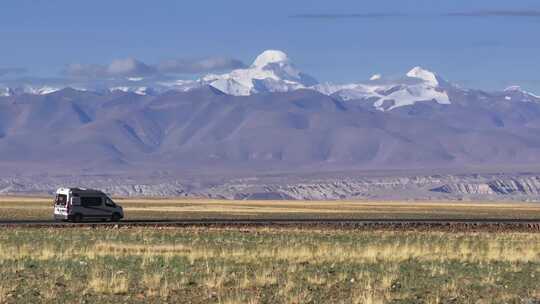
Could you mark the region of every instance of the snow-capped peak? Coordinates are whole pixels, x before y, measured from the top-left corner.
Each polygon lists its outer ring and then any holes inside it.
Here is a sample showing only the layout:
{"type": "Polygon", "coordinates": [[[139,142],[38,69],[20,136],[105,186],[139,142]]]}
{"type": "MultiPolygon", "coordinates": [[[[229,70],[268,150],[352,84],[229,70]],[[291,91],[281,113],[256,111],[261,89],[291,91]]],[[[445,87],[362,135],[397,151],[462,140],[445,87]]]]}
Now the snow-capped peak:
{"type": "Polygon", "coordinates": [[[144,80],[144,78],[142,77],[128,77],[127,79],[128,81],[137,82],[144,80]]]}
{"type": "Polygon", "coordinates": [[[528,99],[533,99],[536,101],[540,100],[540,96],[534,94],[534,93],[524,90],[519,86],[510,86],[506,88],[505,88],[503,92],[509,94],[514,94],[521,95],[521,99],[527,101],[531,101],[528,99]]]}
{"type": "Polygon", "coordinates": [[[42,86],[38,86],[26,85],[25,86],[18,88],[14,88],[16,89],[12,90],[18,93],[23,93],[37,95],[45,95],[58,91],[59,91],[64,87],[54,87],[46,85],[42,86]]]}
{"type": "Polygon", "coordinates": [[[440,85],[439,77],[434,73],[419,66],[417,66],[412,69],[406,74],[407,77],[416,78],[420,79],[429,84],[435,87],[439,85],[440,85]]]}
{"type": "Polygon", "coordinates": [[[139,95],[149,95],[152,91],[152,89],[145,86],[137,87],[122,86],[119,86],[115,87],[109,88],[109,91],[112,92],[118,91],[125,92],[130,92],[139,95]]]}
{"type": "Polygon", "coordinates": [[[3,97],[11,96],[11,92],[10,88],[6,87],[4,88],[0,88],[0,96],[3,97]]]}
{"type": "MultiPolygon", "coordinates": [[[[257,56],[250,66],[233,70],[228,73],[220,74],[210,74],[196,80],[182,80],[135,77],[124,77],[120,79],[103,79],[98,82],[82,82],[68,83],[62,86],[38,84],[21,84],[11,87],[4,83],[0,84],[0,96],[15,96],[25,94],[48,94],[69,86],[79,88],[78,90],[115,91],[131,92],[140,95],[156,95],[171,89],[184,92],[203,87],[210,86],[229,95],[244,96],[258,93],[275,92],[286,92],[302,89],[315,90],[323,94],[336,96],[344,100],[353,102],[357,101],[382,111],[389,111],[400,107],[413,105],[420,102],[435,103],[443,105],[452,103],[454,98],[458,102],[464,94],[470,99],[474,91],[469,96],[469,91],[447,81],[437,74],[419,66],[414,67],[406,73],[406,77],[393,78],[379,74],[374,74],[367,80],[361,82],[344,84],[326,83],[319,84],[315,79],[299,70],[285,52],[277,50],[266,50],[257,56]]],[[[540,102],[540,96],[524,90],[517,86],[507,87],[504,92],[496,91],[491,94],[498,100],[533,102],[540,102]]],[[[487,99],[488,94],[480,94],[478,99],[487,99]]]]}
{"type": "Polygon", "coordinates": [[[381,74],[376,74],[372,75],[369,79],[370,81],[374,81],[379,80],[383,77],[382,76],[381,74]]]}
{"type": "Polygon", "coordinates": [[[318,83],[315,79],[299,71],[292,63],[285,52],[274,50],[266,50],[258,56],[250,67],[242,69],[237,69],[225,74],[217,75],[211,74],[204,77],[198,81],[202,84],[208,84],[230,95],[248,95],[261,92],[284,92],[309,87],[318,83]]]}
{"type": "Polygon", "coordinates": [[[514,86],[510,86],[504,89],[505,92],[520,91],[522,91],[521,87],[516,85],[512,85],[514,86]]]}
{"type": "Polygon", "coordinates": [[[369,82],[352,85],[318,87],[314,88],[322,92],[332,89],[331,94],[336,94],[346,100],[363,100],[372,103],[375,108],[382,111],[388,111],[400,107],[413,105],[418,102],[435,102],[439,104],[450,104],[451,102],[447,91],[451,86],[436,74],[420,67],[416,67],[407,72],[407,77],[414,78],[422,81],[412,83],[403,79],[385,79],[385,81],[376,81],[382,79],[381,74],[376,74],[371,77],[369,82]]]}
{"type": "Polygon", "coordinates": [[[269,64],[276,63],[281,63],[279,62],[288,63],[289,59],[286,53],[283,52],[278,50],[266,50],[258,56],[257,57],[253,63],[253,67],[263,68],[269,64]]]}

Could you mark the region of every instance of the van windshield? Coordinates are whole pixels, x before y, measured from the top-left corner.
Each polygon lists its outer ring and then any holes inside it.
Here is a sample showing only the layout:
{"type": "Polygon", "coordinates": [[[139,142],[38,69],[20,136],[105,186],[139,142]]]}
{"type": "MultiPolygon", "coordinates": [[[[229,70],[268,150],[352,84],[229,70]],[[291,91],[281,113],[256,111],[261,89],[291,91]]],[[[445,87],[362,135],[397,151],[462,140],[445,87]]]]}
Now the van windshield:
{"type": "Polygon", "coordinates": [[[65,206],[67,202],[67,195],[61,194],[57,194],[54,201],[55,205],[60,205],[65,206]]]}
{"type": "Polygon", "coordinates": [[[107,197],[105,201],[106,206],[113,207],[115,207],[116,206],[114,202],[108,197],[107,197]]]}

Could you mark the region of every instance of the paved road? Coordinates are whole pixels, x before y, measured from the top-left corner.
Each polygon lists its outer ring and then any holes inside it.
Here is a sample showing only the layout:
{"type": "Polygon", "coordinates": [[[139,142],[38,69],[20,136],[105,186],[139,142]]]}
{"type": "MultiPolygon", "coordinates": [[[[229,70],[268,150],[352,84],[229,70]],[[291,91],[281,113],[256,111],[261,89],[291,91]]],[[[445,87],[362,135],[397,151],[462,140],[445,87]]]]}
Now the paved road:
{"type": "Polygon", "coordinates": [[[280,219],[193,219],[171,220],[149,219],[139,220],[124,220],[117,222],[82,222],[78,223],[64,222],[52,220],[0,220],[0,226],[53,227],[88,226],[197,226],[209,226],[213,225],[226,226],[268,226],[281,225],[285,226],[289,225],[306,226],[316,225],[345,226],[349,225],[356,226],[398,226],[402,225],[421,226],[469,225],[470,226],[478,225],[482,226],[493,225],[540,226],[540,219],[437,219],[334,219],[312,219],[308,218],[290,219],[278,218],[280,219]]]}

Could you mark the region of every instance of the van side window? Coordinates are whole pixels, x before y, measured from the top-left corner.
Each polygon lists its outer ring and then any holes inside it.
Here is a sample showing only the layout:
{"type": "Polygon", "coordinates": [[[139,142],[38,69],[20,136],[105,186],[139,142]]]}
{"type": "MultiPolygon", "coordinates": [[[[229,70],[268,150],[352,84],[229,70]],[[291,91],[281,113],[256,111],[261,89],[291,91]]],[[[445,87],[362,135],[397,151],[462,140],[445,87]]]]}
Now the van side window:
{"type": "Polygon", "coordinates": [[[115,206],[114,202],[109,198],[106,198],[105,201],[106,206],[113,207],[115,206]]]}
{"type": "Polygon", "coordinates": [[[100,197],[81,197],[81,205],[84,207],[102,206],[102,198],[100,197]]]}

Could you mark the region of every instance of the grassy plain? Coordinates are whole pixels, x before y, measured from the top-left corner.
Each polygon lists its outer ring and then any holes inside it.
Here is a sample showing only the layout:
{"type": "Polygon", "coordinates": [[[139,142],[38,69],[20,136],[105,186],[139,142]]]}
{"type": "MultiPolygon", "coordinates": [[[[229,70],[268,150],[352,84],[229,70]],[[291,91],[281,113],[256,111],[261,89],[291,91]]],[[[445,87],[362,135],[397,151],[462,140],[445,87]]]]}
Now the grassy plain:
{"type": "MultiPolygon", "coordinates": [[[[507,232],[455,232],[342,230],[334,228],[149,228],[120,226],[95,228],[0,228],[0,303],[278,303],[534,303],[540,303],[540,234],[507,232]]],[[[127,219],[240,218],[540,218],[540,205],[511,203],[401,202],[334,201],[322,202],[282,201],[238,201],[175,199],[116,199],[124,206],[127,219]]],[[[0,202],[0,219],[50,219],[52,210],[51,198],[1,197],[0,202]]]]}
{"type": "MultiPolygon", "coordinates": [[[[114,200],[124,207],[126,219],[179,219],[188,218],[192,219],[215,218],[363,218],[501,218],[540,218],[540,203],[499,203],[477,202],[448,202],[380,201],[249,201],[194,199],[120,199],[114,200]]],[[[0,220],[11,219],[52,219],[52,199],[35,197],[8,197],[0,197],[0,220]]]]}
{"type": "Polygon", "coordinates": [[[0,303],[299,303],[537,303],[540,299],[540,234],[514,233],[484,233],[411,232],[260,228],[240,229],[210,228],[108,228],[33,229],[29,228],[3,229],[0,238],[0,303]]]}

